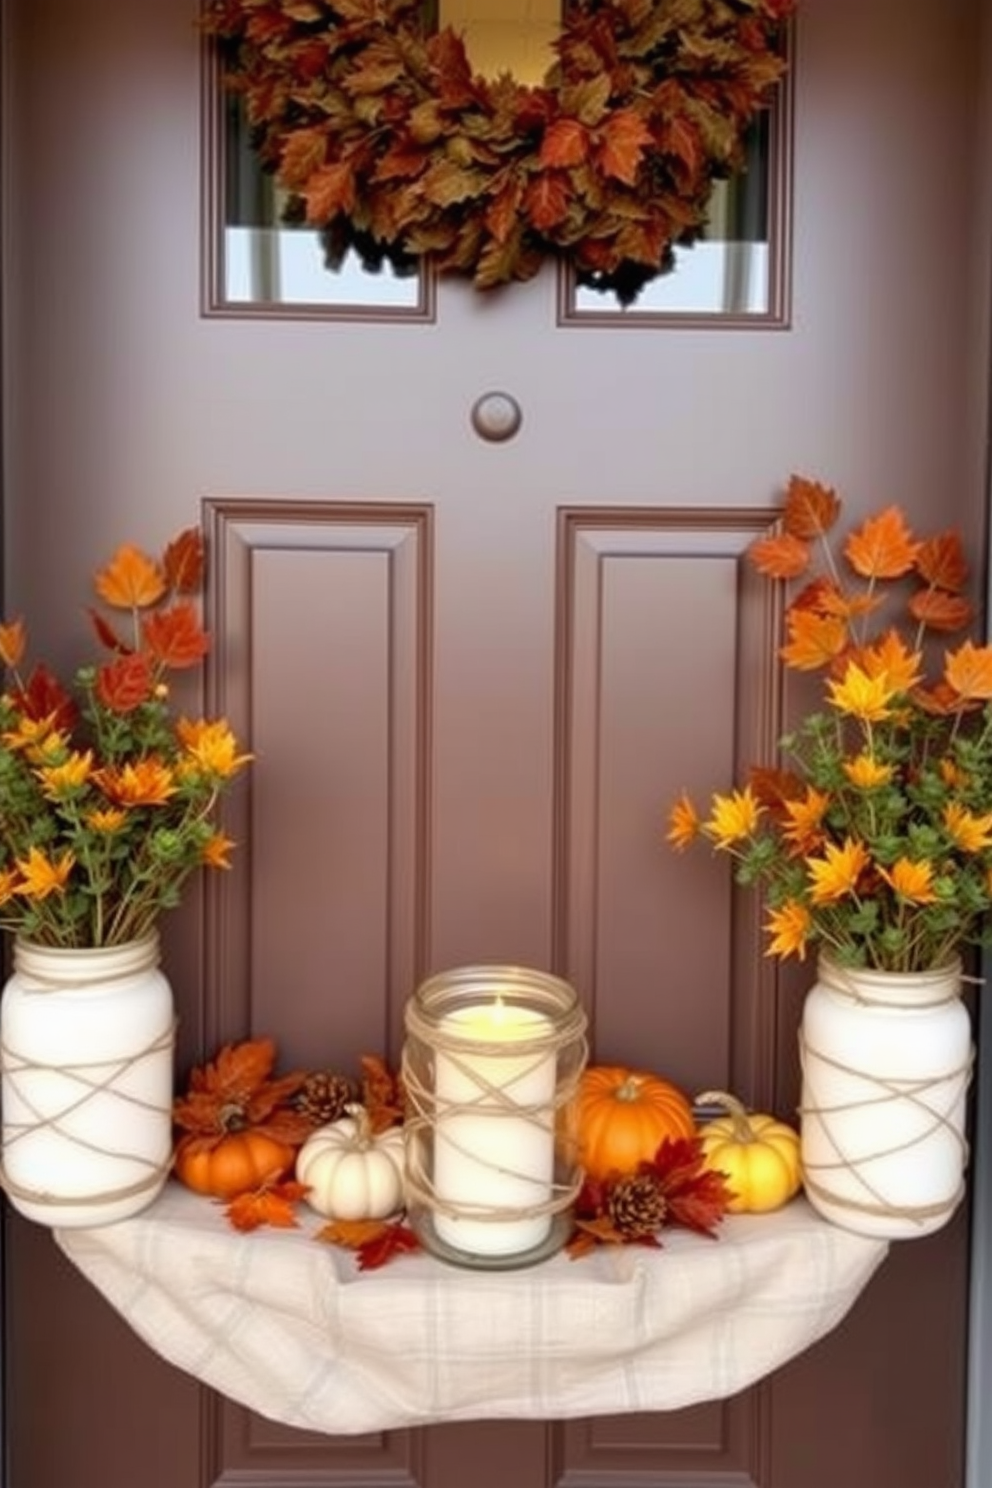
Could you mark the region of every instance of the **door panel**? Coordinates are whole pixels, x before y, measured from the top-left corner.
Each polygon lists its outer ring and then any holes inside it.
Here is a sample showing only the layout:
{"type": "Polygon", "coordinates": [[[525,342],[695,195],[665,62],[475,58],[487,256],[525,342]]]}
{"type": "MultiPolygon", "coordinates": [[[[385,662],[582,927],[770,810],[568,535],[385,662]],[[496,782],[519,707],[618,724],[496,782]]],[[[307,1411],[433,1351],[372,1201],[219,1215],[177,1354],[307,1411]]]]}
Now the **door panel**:
{"type": "MultiPolygon", "coordinates": [[[[200,316],[210,217],[202,211],[200,68],[194,0],[8,0],[7,505],[8,609],[25,610],[39,654],[74,661],[88,573],[122,537],[152,546],[202,515],[211,541],[209,620],[215,639],[204,704],[225,710],[258,757],[228,827],[242,845],[234,872],[189,901],[168,928],[168,966],[181,1008],[180,1067],[251,1031],[275,1033],[288,1063],[352,1065],[364,1051],[398,1055],[404,998],[423,974],[464,961],[520,960],[572,978],[591,1013],[597,1058],[647,1060],[692,1088],[725,1084],[787,1116],[794,1110],[800,973],[778,978],[760,951],[754,904],[732,896],[723,863],[673,858],[660,841],[663,807],[682,786],[703,793],[770,748],[789,705],[773,663],[776,608],[739,560],[794,469],[836,483],[854,511],[898,499],[917,522],[959,522],[973,551],[982,551],[986,207],[973,154],[979,0],[803,0],[796,41],[791,327],[775,330],[559,324],[555,274],[485,297],[456,282],[439,285],[433,317],[405,324],[200,316]],[[472,431],[471,406],[492,387],[514,395],[524,412],[517,438],[488,445],[472,431]]],[[[961,1488],[967,1229],[963,1214],[944,1234],[896,1249],[841,1328],[772,1379],[736,1399],[675,1413],[560,1423],[483,1423],[352,1438],[318,1438],[252,1416],[169,1369],[136,1341],[37,1228],[9,1221],[10,1488],[318,1488],[558,1488],[961,1488]]]]}

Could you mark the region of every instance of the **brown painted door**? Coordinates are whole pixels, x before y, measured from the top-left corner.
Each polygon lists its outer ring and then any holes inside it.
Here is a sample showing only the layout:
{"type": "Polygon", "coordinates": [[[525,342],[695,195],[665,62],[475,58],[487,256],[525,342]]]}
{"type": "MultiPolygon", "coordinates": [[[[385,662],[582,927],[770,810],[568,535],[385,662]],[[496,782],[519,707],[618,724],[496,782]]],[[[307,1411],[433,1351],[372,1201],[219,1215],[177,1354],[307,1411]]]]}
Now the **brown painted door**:
{"type": "MultiPolygon", "coordinates": [[[[6,9],[8,603],[27,612],[40,651],[72,660],[88,572],[124,536],[152,547],[203,513],[213,538],[214,693],[259,756],[235,834],[249,839],[222,894],[187,906],[169,932],[169,967],[181,1005],[183,1065],[247,1031],[276,1033],[287,1061],[348,1067],[364,1051],[398,1052],[403,998],[426,971],[469,961],[512,959],[572,977],[591,1010],[598,1058],[650,1062],[693,1089],[722,1085],[788,1115],[795,1103],[794,1031],[802,980],[778,987],[757,950],[750,907],[734,909],[720,864],[675,862],[660,841],[663,805],[683,785],[706,791],[767,745],[777,708],[770,615],[743,578],[739,556],[795,469],[839,485],[853,512],[896,499],[919,521],[956,521],[981,546],[986,249],[976,115],[979,0],[802,0],[796,55],[789,327],[560,325],[554,274],[486,300],[462,285],[442,285],[433,319],[395,324],[203,315],[201,75],[193,0],[9,0],[6,9]],[[515,440],[487,443],[470,426],[474,399],[495,387],[519,400],[524,422],[515,440]]],[[[634,1488],[961,1488],[964,1420],[966,1217],[943,1234],[896,1250],[838,1331],[746,1396],[669,1415],[430,1428],[355,1439],[309,1437],[247,1414],[156,1359],[62,1258],[47,1234],[15,1219],[8,1226],[7,1358],[11,1488],[363,1488],[634,1488]]]]}

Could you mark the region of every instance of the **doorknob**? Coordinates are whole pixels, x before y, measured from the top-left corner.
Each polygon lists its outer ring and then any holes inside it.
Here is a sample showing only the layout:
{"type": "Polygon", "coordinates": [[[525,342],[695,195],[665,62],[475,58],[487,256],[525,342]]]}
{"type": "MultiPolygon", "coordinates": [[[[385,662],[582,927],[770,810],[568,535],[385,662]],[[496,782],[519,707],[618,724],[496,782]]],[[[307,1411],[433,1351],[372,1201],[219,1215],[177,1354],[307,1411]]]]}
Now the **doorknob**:
{"type": "Polygon", "coordinates": [[[471,411],[471,424],[478,436],[489,442],[503,442],[513,437],[518,431],[522,422],[522,411],[517,400],[505,392],[494,390],[480,395],[473,405],[471,411]]]}

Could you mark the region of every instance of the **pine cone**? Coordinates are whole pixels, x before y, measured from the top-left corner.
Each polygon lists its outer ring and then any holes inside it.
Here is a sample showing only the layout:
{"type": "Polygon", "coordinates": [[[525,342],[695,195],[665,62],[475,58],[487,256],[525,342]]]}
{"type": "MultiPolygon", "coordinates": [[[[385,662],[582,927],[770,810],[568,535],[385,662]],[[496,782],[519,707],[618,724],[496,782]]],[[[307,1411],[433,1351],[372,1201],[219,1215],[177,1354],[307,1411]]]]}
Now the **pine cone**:
{"type": "Polygon", "coordinates": [[[651,1174],[643,1174],[622,1178],[615,1181],[610,1190],[606,1206],[609,1217],[618,1232],[627,1240],[644,1239],[654,1234],[663,1224],[667,1214],[667,1202],[658,1182],[651,1174]]]}
{"type": "Polygon", "coordinates": [[[317,1126],[327,1125],[339,1119],[344,1114],[346,1105],[356,1099],[357,1088],[354,1082],[345,1076],[329,1071],[318,1071],[307,1076],[294,1100],[294,1108],[317,1126]]]}

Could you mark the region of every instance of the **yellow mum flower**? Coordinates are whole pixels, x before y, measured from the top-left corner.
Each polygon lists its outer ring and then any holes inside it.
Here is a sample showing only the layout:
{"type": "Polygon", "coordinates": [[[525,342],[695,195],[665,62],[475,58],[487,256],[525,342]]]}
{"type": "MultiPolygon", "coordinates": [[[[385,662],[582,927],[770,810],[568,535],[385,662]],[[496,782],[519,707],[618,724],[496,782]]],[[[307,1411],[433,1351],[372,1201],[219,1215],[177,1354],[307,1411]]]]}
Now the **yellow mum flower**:
{"type": "Polygon", "coordinates": [[[901,898],[916,904],[934,903],[937,897],[932,886],[933,865],[927,860],[914,862],[904,857],[897,860],[890,871],[879,867],[879,874],[901,898]]]}
{"type": "Polygon", "coordinates": [[[95,831],[110,834],[120,830],[127,820],[127,812],[119,808],[104,808],[91,810],[85,817],[86,826],[95,831]]]}
{"type": "Polygon", "coordinates": [[[943,782],[951,789],[965,787],[968,783],[968,776],[955,762],[944,757],[939,763],[938,768],[943,782]]]}
{"type": "Polygon", "coordinates": [[[202,852],[202,862],[207,866],[220,869],[230,869],[229,854],[236,844],[222,832],[218,830],[213,833],[204,846],[202,852]]]}
{"type": "Polygon", "coordinates": [[[203,773],[223,779],[230,778],[253,757],[249,754],[237,754],[237,741],[225,719],[213,721],[201,720],[193,722],[184,718],[177,722],[177,734],[187,753],[203,773]]]}
{"type": "Polygon", "coordinates": [[[63,892],[76,859],[71,851],[64,852],[58,860],[51,859],[37,847],[32,847],[26,858],[15,860],[21,877],[16,891],[26,896],[42,900],[54,892],[63,892]]]}
{"type": "Polygon", "coordinates": [[[770,911],[765,929],[772,938],[765,954],[782,958],[795,955],[801,960],[805,960],[808,938],[811,927],[811,916],[807,907],[798,901],[789,901],[779,909],[770,911]]]}
{"type": "Polygon", "coordinates": [[[735,843],[747,839],[753,835],[764,809],[759,804],[748,785],[743,791],[735,791],[729,796],[714,795],[712,813],[702,829],[715,841],[717,849],[727,849],[735,843]]]}
{"type": "Polygon", "coordinates": [[[951,802],[944,809],[944,825],[957,846],[966,852],[976,853],[992,846],[992,813],[977,816],[955,802],[951,802]]]}
{"type": "Polygon", "coordinates": [[[890,717],[892,711],[889,705],[898,692],[892,684],[886,671],[882,671],[872,677],[854,662],[848,665],[843,681],[829,680],[828,685],[832,705],[842,712],[850,715],[865,723],[882,721],[890,717]]]}
{"type": "Polygon", "coordinates": [[[852,760],[843,762],[843,768],[848,778],[857,788],[869,790],[889,783],[894,775],[892,766],[883,764],[874,759],[870,754],[862,753],[852,760]]]}
{"type": "Polygon", "coordinates": [[[697,838],[701,829],[701,822],[697,810],[687,794],[683,793],[672,807],[669,817],[669,830],[665,837],[679,850],[683,850],[697,838]]]}
{"type": "Polygon", "coordinates": [[[42,719],[32,719],[25,716],[19,717],[15,728],[4,732],[1,737],[3,743],[13,750],[23,750],[36,749],[53,735],[55,715],[51,714],[42,719]]]}
{"type": "Polygon", "coordinates": [[[85,785],[93,769],[93,758],[92,751],[85,752],[73,751],[61,764],[39,768],[36,773],[48,798],[57,800],[78,790],[85,785]]]}
{"type": "Polygon", "coordinates": [[[150,757],[118,767],[111,767],[93,772],[93,779],[108,798],[119,806],[142,806],[163,804],[173,796],[177,790],[174,774],[170,767],[159,759],[150,757]]]}
{"type": "Polygon", "coordinates": [[[869,864],[869,856],[863,843],[855,839],[847,838],[842,846],[831,844],[827,846],[822,858],[808,857],[804,859],[811,878],[811,897],[814,903],[821,904],[836,901],[854,892],[860,875],[869,864]]]}
{"type": "Polygon", "coordinates": [[[787,821],[782,830],[783,839],[792,845],[795,850],[801,853],[806,852],[818,844],[820,828],[830,802],[830,795],[809,786],[803,799],[784,802],[787,821]]]}

